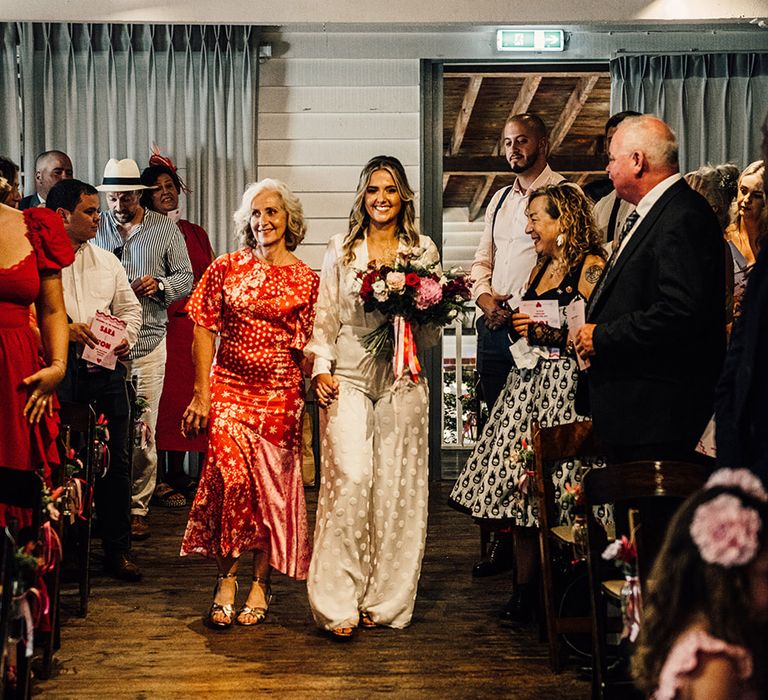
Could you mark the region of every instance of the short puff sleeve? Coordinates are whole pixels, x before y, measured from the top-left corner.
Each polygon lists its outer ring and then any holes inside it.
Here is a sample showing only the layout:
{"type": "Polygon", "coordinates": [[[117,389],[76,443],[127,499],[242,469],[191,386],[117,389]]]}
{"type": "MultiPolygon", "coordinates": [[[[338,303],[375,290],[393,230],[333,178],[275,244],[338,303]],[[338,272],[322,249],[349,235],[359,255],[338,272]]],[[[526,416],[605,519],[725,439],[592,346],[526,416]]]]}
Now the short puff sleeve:
{"type": "Polygon", "coordinates": [[[186,307],[186,311],[194,323],[213,332],[220,332],[222,325],[224,294],[224,282],[231,265],[230,254],[225,254],[216,259],[206,270],[194,290],[186,307]]]}
{"type": "Polygon", "coordinates": [[[740,681],[744,682],[751,678],[753,671],[753,660],[751,654],[741,646],[733,645],[712,636],[702,630],[692,630],[682,635],[674,644],[668,655],[660,673],[658,687],[651,697],[651,700],[673,700],[688,677],[692,675],[698,667],[703,654],[719,655],[729,658],[740,681]]]}
{"type": "Polygon", "coordinates": [[[39,273],[46,273],[57,272],[70,265],[74,262],[74,249],[65,231],[61,217],[54,211],[44,208],[37,207],[24,210],[23,214],[27,232],[27,237],[33,248],[36,256],[39,273]]]}
{"type": "Polygon", "coordinates": [[[319,276],[302,262],[301,267],[304,274],[299,275],[300,279],[296,291],[297,295],[301,301],[293,337],[290,343],[289,347],[298,351],[303,351],[312,335],[315,318],[319,287],[319,276]]]}

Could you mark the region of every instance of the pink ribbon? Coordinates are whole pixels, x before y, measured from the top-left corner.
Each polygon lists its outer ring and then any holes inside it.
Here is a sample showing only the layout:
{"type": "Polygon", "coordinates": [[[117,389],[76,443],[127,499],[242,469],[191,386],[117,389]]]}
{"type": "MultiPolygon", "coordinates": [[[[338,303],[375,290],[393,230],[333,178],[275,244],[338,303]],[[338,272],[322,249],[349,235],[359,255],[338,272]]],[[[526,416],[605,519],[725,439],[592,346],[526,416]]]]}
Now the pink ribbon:
{"type": "Polygon", "coordinates": [[[641,588],[638,576],[626,576],[624,584],[621,591],[621,601],[623,624],[621,639],[627,638],[634,643],[638,636],[640,629],[642,614],[642,603],[641,588]]]}
{"type": "Polygon", "coordinates": [[[403,378],[407,369],[411,380],[417,383],[421,367],[417,354],[417,350],[411,323],[401,316],[393,317],[394,335],[393,371],[396,382],[403,378]]]}

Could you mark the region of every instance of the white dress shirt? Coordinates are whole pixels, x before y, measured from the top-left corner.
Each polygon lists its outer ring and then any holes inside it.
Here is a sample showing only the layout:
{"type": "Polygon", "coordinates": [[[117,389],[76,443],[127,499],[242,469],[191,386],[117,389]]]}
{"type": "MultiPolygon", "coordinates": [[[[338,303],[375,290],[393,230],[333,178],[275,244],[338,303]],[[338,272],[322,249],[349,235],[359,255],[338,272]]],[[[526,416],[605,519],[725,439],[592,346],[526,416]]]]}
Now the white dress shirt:
{"type": "Polygon", "coordinates": [[[670,187],[683,178],[682,174],[676,173],[660,182],[647,193],[638,203],[635,210],[638,215],[638,218],[632,228],[625,234],[616,258],[617,260],[626,248],[628,242],[637,230],[640,224],[651,209],[661,197],[670,187]]]}
{"type": "Polygon", "coordinates": [[[495,228],[493,224],[494,213],[504,188],[495,193],[487,207],[485,215],[485,227],[471,267],[471,276],[473,283],[473,296],[475,300],[483,293],[490,293],[496,298],[512,297],[512,305],[521,297],[537,258],[532,240],[525,232],[527,223],[526,210],[529,193],[538,188],[562,182],[565,178],[554,171],[547,165],[527,190],[523,191],[517,179],[512,186],[512,190],[505,199],[496,216],[495,228]],[[494,243],[496,247],[495,254],[493,249],[494,243]]]}
{"type": "Polygon", "coordinates": [[[142,308],[128,281],[127,275],[122,265],[115,255],[96,246],[86,243],[77,250],[72,265],[62,270],[62,282],[66,312],[73,323],[90,324],[97,310],[116,316],[127,323],[127,334],[129,346],[133,347],[137,340],[142,321],[142,308]]]}

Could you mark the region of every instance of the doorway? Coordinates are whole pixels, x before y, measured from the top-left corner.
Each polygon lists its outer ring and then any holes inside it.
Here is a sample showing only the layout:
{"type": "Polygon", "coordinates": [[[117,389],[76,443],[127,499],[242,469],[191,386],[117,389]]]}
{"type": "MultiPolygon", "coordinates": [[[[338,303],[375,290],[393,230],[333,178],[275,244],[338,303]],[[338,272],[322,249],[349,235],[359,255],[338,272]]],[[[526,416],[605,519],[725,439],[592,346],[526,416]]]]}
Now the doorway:
{"type": "MultiPolygon", "coordinates": [[[[502,61],[487,64],[450,64],[427,61],[422,62],[422,225],[439,244],[445,269],[460,267],[469,272],[484,226],[484,212],[495,191],[513,183],[515,178],[502,154],[501,136],[507,117],[529,111],[542,117],[550,133],[550,167],[598,198],[605,184],[604,125],[610,114],[610,79],[607,63],[534,63],[502,61]]],[[[453,479],[470,453],[487,410],[476,394],[474,317],[445,329],[439,358],[435,357],[431,375],[433,390],[431,418],[431,451],[440,455],[431,466],[432,479],[453,479]]]]}

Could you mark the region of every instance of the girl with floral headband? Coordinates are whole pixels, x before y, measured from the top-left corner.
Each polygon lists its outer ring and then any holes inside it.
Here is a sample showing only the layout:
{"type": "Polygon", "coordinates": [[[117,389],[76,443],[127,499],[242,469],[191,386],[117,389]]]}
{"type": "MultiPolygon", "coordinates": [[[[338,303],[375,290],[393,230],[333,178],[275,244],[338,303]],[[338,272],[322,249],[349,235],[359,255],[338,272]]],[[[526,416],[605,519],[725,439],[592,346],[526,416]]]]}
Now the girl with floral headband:
{"type": "Polygon", "coordinates": [[[768,517],[768,495],[757,477],[746,470],[722,470],[714,473],[704,488],[686,501],[674,517],[650,576],[644,604],[644,618],[632,668],[636,685],[654,700],[691,700],[748,699],[764,697],[765,679],[762,667],[768,619],[768,550],[766,532],[768,517]]]}

